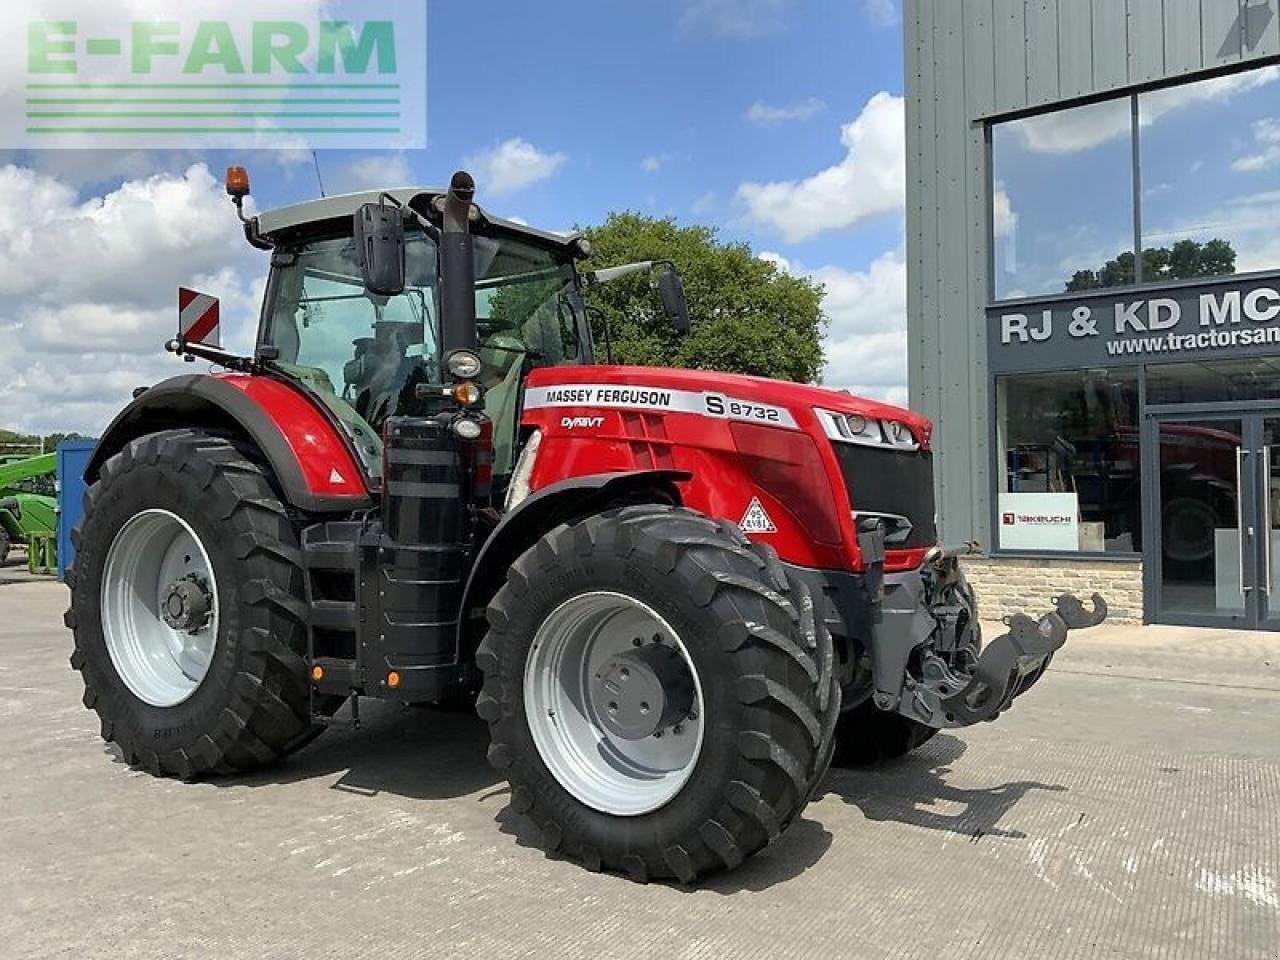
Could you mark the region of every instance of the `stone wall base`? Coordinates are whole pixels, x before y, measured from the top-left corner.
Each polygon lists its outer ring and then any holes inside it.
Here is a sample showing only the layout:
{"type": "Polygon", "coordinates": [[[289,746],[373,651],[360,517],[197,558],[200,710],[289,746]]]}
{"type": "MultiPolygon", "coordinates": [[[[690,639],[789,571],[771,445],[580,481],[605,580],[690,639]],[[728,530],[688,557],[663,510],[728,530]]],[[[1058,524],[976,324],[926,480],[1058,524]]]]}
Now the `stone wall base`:
{"type": "Polygon", "coordinates": [[[1106,598],[1110,612],[1107,622],[1115,624],[1141,624],[1143,620],[1142,565],[1140,561],[1102,561],[1082,559],[1029,559],[994,557],[975,557],[962,559],[962,566],[977,595],[980,616],[984,620],[996,620],[1015,613],[1024,612],[1034,617],[1050,610],[1052,597],[1065,592],[1075,593],[1086,601],[1094,591],[1106,598]]]}

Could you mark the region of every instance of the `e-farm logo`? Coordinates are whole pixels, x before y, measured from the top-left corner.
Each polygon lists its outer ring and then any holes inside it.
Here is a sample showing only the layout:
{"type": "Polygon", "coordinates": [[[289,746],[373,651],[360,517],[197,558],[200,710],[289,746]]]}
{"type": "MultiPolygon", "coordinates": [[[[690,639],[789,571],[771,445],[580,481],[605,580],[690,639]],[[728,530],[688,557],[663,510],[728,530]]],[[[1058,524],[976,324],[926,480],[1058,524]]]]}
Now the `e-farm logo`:
{"type": "Polygon", "coordinates": [[[173,7],[191,15],[141,18],[139,0],[96,0],[74,3],[25,0],[25,84],[20,104],[10,103],[4,125],[9,146],[32,148],[135,148],[140,147],[271,148],[310,147],[421,148],[426,140],[425,0],[264,0],[214,3],[203,0],[173,7]]]}

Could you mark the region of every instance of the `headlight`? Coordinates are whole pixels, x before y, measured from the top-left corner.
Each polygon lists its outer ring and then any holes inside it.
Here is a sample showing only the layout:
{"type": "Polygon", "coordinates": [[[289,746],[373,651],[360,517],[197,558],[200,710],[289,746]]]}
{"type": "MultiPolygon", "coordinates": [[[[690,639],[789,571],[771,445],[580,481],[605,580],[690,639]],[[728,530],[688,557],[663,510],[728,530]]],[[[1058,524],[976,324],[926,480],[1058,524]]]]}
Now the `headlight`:
{"type": "Polygon", "coordinates": [[[906,425],[898,421],[883,421],[856,414],[845,414],[823,409],[815,409],[828,437],[837,442],[903,450],[917,450],[920,444],[906,425]]]}
{"type": "Polygon", "coordinates": [[[477,354],[467,350],[458,350],[451,353],[447,360],[447,368],[454,377],[461,379],[474,379],[481,371],[481,360],[477,354]]]}
{"type": "Polygon", "coordinates": [[[477,439],[481,436],[482,430],[481,425],[472,420],[460,418],[453,422],[453,432],[460,438],[467,441],[473,441],[477,439]]]}
{"type": "Polygon", "coordinates": [[[540,431],[535,430],[532,434],[518,457],[505,498],[504,509],[508,512],[514,509],[530,495],[530,482],[542,436],[540,431]]]}

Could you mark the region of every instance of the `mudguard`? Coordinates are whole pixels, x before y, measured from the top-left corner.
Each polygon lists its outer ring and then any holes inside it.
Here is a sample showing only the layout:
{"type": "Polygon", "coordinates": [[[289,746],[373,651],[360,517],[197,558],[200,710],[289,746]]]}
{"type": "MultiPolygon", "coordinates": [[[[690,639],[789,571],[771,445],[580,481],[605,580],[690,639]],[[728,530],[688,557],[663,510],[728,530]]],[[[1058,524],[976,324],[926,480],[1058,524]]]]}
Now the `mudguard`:
{"type": "Polygon", "coordinates": [[[548,485],[529,496],[501,519],[478,553],[465,587],[459,622],[459,639],[461,644],[473,608],[485,606],[501,584],[511,563],[540,537],[560,524],[585,517],[608,508],[610,504],[641,501],[641,496],[656,491],[675,506],[683,502],[675,484],[691,479],[691,473],[670,470],[651,470],[578,476],[548,485]]]}
{"type": "Polygon", "coordinates": [[[145,390],[117,416],[104,433],[86,466],[85,479],[92,484],[105,461],[135,438],[155,431],[188,427],[207,427],[237,430],[255,444],[270,465],[288,503],[307,512],[347,512],[371,507],[372,501],[361,470],[343,434],[325,411],[301,390],[271,376],[235,374],[219,375],[198,374],[174,377],[145,390]]]}

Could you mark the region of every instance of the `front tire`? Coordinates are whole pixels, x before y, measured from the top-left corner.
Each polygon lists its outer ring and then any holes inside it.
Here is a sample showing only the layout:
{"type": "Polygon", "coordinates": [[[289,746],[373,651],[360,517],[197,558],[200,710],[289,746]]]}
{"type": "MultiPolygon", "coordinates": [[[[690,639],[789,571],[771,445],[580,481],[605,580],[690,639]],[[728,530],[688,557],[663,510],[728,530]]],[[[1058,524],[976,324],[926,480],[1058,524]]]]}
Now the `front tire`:
{"type": "Polygon", "coordinates": [[[831,639],[816,617],[804,584],[789,578],[770,547],[750,543],[736,526],[678,508],[645,505],[617,510],[555,529],[519,558],[489,608],[489,631],[476,656],[486,680],[476,708],[491,728],[490,760],[512,784],[512,807],[540,824],[544,846],[595,868],[621,871],[640,881],[674,877],[685,883],[738,864],[772,840],[800,814],[830,761],[840,697],[831,639]]]}
{"type": "Polygon", "coordinates": [[[75,567],[68,574],[72,603],[65,620],[76,641],[70,664],[83,675],[85,706],[98,712],[103,740],[117,742],[126,761],[157,775],[174,775],[187,779],[209,774],[251,770],[274,761],[314,737],[305,660],[305,605],[297,534],[262,465],[227,438],[194,430],[173,430],[140,437],[109,459],[86,495],[86,516],[77,531],[75,567]]]}
{"type": "Polygon", "coordinates": [[[852,767],[872,767],[900,758],[922,746],[937,734],[938,730],[896,713],[889,713],[878,708],[869,700],[841,715],[837,728],[835,753],[833,763],[837,768],[852,767]]]}

